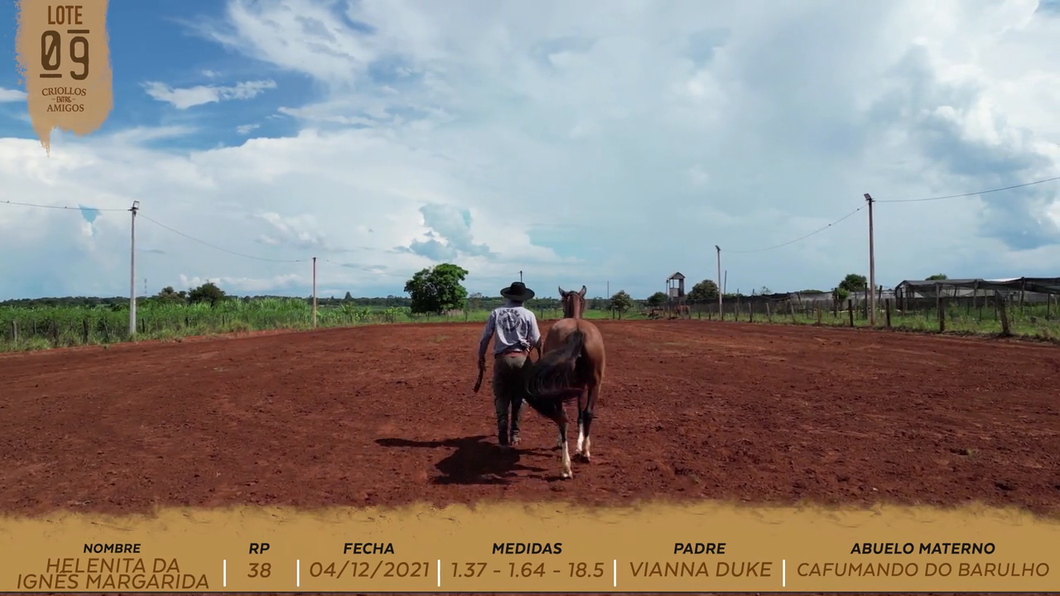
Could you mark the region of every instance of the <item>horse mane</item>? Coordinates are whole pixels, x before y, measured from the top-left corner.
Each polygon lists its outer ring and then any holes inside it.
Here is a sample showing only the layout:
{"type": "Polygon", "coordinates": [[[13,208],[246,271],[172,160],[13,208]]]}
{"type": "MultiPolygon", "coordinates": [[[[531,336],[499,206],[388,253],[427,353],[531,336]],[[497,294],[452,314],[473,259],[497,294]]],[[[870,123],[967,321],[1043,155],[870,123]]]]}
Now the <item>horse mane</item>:
{"type": "Polygon", "coordinates": [[[570,400],[582,393],[581,368],[578,360],[584,355],[585,335],[580,329],[576,329],[569,335],[561,346],[544,354],[534,365],[526,379],[525,396],[528,403],[537,410],[535,403],[544,400],[570,400]]]}

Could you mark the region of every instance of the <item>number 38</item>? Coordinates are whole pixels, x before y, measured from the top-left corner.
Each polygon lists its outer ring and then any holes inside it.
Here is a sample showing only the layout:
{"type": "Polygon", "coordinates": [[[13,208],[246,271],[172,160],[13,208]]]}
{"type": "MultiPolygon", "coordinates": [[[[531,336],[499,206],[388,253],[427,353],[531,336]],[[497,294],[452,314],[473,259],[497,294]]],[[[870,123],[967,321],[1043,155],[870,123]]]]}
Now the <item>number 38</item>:
{"type": "MultiPolygon", "coordinates": [[[[41,37],[41,63],[44,71],[57,71],[61,65],[61,46],[62,42],[60,32],[53,30],[46,30],[41,37]]],[[[71,61],[82,66],[82,72],[78,73],[71,69],[70,76],[77,81],[86,80],[89,74],[89,44],[86,38],[78,35],[71,38],[69,44],[69,52],[71,61]]]]}

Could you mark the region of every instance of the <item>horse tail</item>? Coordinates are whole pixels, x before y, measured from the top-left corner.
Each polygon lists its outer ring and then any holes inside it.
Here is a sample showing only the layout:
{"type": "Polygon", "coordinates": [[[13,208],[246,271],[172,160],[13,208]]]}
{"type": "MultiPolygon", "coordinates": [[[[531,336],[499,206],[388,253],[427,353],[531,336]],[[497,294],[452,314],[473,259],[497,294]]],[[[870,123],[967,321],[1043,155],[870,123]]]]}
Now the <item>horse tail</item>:
{"type": "Polygon", "coordinates": [[[538,405],[545,406],[546,402],[556,402],[563,403],[574,399],[582,393],[583,383],[580,378],[581,367],[578,359],[585,358],[585,333],[577,328],[566,339],[564,343],[555,349],[546,353],[535,363],[526,379],[524,397],[531,407],[540,411],[538,405]]]}

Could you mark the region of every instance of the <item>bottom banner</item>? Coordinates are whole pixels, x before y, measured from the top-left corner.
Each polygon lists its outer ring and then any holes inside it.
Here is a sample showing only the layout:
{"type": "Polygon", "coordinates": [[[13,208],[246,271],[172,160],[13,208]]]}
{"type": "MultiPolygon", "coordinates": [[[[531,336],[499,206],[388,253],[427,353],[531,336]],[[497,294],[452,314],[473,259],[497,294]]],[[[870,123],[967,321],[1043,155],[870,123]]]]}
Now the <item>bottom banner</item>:
{"type": "Polygon", "coordinates": [[[1060,522],[1022,512],[972,507],[956,510],[883,506],[869,510],[806,508],[751,508],[712,503],[604,509],[557,503],[507,504],[466,507],[301,511],[289,509],[231,509],[163,510],[152,516],[120,517],[65,514],[42,518],[0,519],[0,592],[239,592],[723,592],[1060,591],[1060,522]]]}

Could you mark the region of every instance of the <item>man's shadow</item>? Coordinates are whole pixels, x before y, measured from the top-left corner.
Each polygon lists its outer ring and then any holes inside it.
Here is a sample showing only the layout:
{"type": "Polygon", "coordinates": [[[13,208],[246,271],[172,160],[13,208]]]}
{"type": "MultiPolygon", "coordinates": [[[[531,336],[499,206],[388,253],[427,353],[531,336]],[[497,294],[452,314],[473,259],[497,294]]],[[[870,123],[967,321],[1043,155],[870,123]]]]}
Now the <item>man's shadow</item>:
{"type": "Polygon", "coordinates": [[[434,465],[442,475],[431,480],[431,484],[444,485],[456,484],[471,485],[484,485],[509,484],[509,479],[516,476],[516,471],[542,472],[544,469],[520,464],[520,453],[517,449],[504,448],[489,442],[486,435],[475,436],[437,441],[417,441],[395,438],[382,438],[374,441],[381,446],[392,448],[422,448],[426,449],[455,448],[454,452],[434,465]]]}

